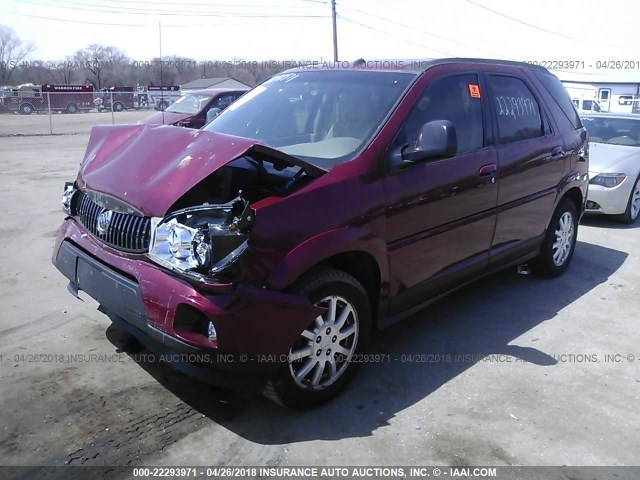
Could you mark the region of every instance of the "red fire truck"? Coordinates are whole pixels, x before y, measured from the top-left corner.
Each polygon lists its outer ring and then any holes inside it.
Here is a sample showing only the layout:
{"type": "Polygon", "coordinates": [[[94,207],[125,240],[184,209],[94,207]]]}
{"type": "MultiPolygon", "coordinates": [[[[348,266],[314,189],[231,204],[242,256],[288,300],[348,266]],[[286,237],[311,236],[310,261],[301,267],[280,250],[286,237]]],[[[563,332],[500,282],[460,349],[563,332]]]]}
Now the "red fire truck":
{"type": "Polygon", "coordinates": [[[154,108],[157,110],[164,110],[181,96],[180,86],[145,86],[136,88],[129,86],[115,86],[108,88],[102,89],[94,102],[95,107],[100,111],[112,109],[117,112],[127,109],[135,109],[154,108]]]}
{"type": "Polygon", "coordinates": [[[68,113],[76,113],[80,111],[87,111],[93,108],[93,97],[94,87],[90,85],[60,85],[44,84],[39,86],[22,87],[3,91],[0,108],[5,111],[13,112],[28,115],[34,112],[50,111],[60,111],[68,113]]]}
{"type": "Polygon", "coordinates": [[[126,109],[133,109],[137,107],[134,94],[135,89],[131,86],[115,86],[104,89],[100,89],[100,93],[94,101],[94,104],[98,111],[108,110],[112,109],[117,112],[120,112],[126,109]]]}

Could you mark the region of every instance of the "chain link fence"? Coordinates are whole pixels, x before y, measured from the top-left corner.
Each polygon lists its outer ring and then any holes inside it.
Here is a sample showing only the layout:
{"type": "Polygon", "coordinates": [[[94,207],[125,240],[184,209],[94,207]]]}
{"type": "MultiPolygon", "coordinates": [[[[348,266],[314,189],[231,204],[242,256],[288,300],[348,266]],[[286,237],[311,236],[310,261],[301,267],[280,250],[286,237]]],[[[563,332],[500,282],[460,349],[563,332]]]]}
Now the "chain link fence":
{"type": "Polygon", "coordinates": [[[35,91],[0,93],[0,136],[71,134],[89,133],[94,125],[103,124],[134,124],[156,111],[168,107],[177,97],[161,95],[155,96],[146,94],[142,96],[134,92],[45,92],[34,90],[35,91]]]}

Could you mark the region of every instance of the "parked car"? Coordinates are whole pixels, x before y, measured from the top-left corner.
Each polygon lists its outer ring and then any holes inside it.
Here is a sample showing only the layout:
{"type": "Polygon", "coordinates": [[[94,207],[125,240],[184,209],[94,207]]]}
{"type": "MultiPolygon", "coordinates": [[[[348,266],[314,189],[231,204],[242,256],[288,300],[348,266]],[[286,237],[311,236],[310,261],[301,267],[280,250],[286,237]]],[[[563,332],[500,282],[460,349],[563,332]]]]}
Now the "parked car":
{"type": "Polygon", "coordinates": [[[197,377],[228,386],[246,383],[263,387],[267,396],[291,408],[313,407],[333,397],[352,379],[374,332],[396,322],[464,284],[501,269],[526,263],[536,272],[552,278],[563,273],[571,261],[587,194],[588,170],[587,134],[563,85],[544,68],[502,61],[449,59],[424,62],[421,69],[375,70],[362,67],[330,70],[299,69],[278,74],[240,98],[203,129],[197,131],[167,126],[95,126],[76,181],[67,185],[62,201],[67,215],[58,233],[52,262],[70,280],[69,289],[76,295],[80,289],[98,301],[111,320],[153,350],[189,354],[173,360],[173,366],[197,377]]]}
{"type": "Polygon", "coordinates": [[[156,112],[151,114],[138,122],[140,124],[160,124],[173,125],[199,129],[201,128],[217,114],[226,108],[232,103],[246,93],[249,89],[239,89],[220,88],[214,89],[201,90],[188,93],[182,96],[172,104],[163,112],[156,112]]]}
{"type": "Polygon", "coordinates": [[[637,220],[640,212],[640,114],[589,114],[581,118],[589,134],[590,154],[590,183],[586,209],[586,213],[613,215],[623,223],[631,224],[637,220]]]}

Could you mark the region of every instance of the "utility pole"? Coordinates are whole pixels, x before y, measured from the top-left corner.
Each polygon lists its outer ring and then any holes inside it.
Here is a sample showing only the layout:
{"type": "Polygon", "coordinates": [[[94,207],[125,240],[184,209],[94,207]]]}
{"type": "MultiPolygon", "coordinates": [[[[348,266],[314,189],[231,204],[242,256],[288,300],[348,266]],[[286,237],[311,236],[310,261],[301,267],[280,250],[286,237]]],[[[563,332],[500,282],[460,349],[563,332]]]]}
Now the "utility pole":
{"type": "Polygon", "coordinates": [[[334,62],[338,62],[338,57],[337,34],[336,11],[336,4],[335,0],[331,0],[332,14],[333,36],[333,46],[334,62]]]}

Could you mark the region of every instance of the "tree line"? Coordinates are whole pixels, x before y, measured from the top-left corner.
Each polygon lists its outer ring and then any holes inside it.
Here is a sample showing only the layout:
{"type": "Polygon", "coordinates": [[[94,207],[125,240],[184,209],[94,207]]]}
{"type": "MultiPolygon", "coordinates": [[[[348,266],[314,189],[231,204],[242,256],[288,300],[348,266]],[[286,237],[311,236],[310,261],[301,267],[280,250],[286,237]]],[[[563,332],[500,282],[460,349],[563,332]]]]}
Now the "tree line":
{"type": "Polygon", "coordinates": [[[201,61],[186,57],[174,56],[144,60],[130,59],[125,52],[115,47],[92,44],[60,59],[51,61],[41,61],[30,59],[36,46],[20,39],[14,30],[9,27],[0,25],[0,86],[15,86],[28,83],[35,84],[53,83],[58,84],[91,84],[97,89],[114,86],[159,85],[180,85],[199,78],[230,77],[251,86],[258,84],[275,74],[290,67],[278,61],[245,61],[237,59],[230,61],[211,60],[201,61]]]}

